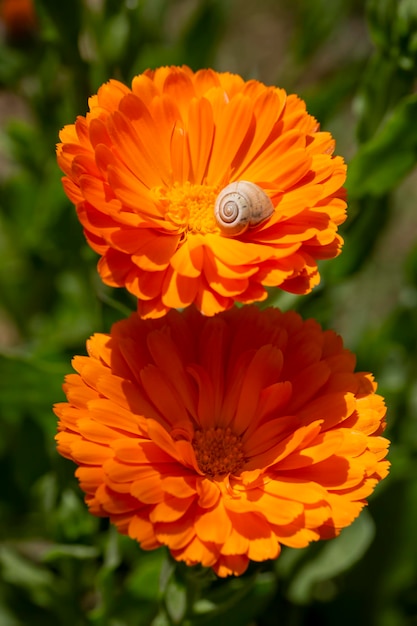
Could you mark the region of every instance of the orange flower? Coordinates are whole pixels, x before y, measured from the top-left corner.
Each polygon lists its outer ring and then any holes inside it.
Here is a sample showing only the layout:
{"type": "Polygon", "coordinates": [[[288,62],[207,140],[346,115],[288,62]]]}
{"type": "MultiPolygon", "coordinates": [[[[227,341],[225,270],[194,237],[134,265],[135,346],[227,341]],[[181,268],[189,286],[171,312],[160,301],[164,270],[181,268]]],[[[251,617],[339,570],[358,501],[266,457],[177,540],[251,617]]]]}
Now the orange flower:
{"type": "Polygon", "coordinates": [[[89,244],[101,257],[98,267],[103,282],[113,286],[124,286],[139,299],[138,310],[141,317],[161,317],[171,308],[182,308],[193,303],[205,314],[211,315],[231,307],[235,301],[247,303],[266,299],[266,287],[278,287],[294,293],[306,293],[319,282],[316,260],[335,257],[339,253],[342,241],[336,229],[345,219],[345,165],[341,157],[333,157],[334,141],[329,133],[320,131],[316,120],[306,112],[305,104],[296,96],[253,80],[245,82],[237,75],[204,70],[194,73],[187,67],[165,67],[134,77],[131,89],[113,80],[102,86],[89,102],[90,112],[62,130],[57,151],[58,162],[65,175],[63,182],[66,193],[75,205],[89,244]],[[272,215],[241,232],[231,236],[222,231],[214,218],[215,199],[224,187],[237,180],[253,182],[265,192],[267,205],[272,201],[272,215]]]}
{"type": "Polygon", "coordinates": [[[385,407],[370,373],[354,373],[355,356],[343,348],[341,338],[332,331],[324,332],[314,320],[303,321],[297,313],[248,306],[211,317],[202,316],[192,306],[183,313],[172,311],[162,320],[143,320],[136,314],[114,325],[110,335],[96,334],[88,342],[89,357],[76,356],[73,363],[78,374],[68,375],[64,388],[69,402],[56,405],[55,411],[59,418],[58,451],[79,465],[76,473],[92,514],[109,517],[121,532],[137,540],[145,550],[167,545],[175,559],[194,565],[198,563],[213,568],[219,576],[243,574],[250,560],[261,561],[278,557],[281,544],[300,548],[318,539],[334,537],[357,517],[379,480],[387,475],[387,440],[380,436],[384,428],[385,407]]]}
{"type": "Polygon", "coordinates": [[[0,0],[0,18],[4,23],[7,36],[13,41],[19,42],[24,40],[33,35],[37,28],[37,19],[33,0],[0,0]]]}

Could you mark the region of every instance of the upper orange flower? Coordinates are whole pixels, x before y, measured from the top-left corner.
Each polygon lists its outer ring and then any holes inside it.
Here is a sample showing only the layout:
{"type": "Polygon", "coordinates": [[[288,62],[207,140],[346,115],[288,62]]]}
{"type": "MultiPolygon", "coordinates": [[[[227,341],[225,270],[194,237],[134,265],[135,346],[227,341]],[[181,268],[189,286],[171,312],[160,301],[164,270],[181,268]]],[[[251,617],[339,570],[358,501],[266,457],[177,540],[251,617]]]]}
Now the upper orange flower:
{"type": "Polygon", "coordinates": [[[102,86],[89,101],[90,112],[61,131],[57,154],[58,162],[65,175],[63,180],[66,193],[76,207],[89,244],[101,257],[98,268],[103,281],[112,286],[124,286],[139,299],[138,308],[141,317],[159,317],[172,308],[182,308],[193,303],[205,314],[210,315],[228,308],[236,301],[246,303],[262,300],[266,297],[265,287],[277,286],[294,293],[306,293],[319,281],[316,260],[337,256],[343,241],[336,231],[345,218],[344,182],[347,170],[341,157],[333,157],[334,141],[329,133],[319,131],[319,124],[306,111],[304,102],[296,96],[253,80],[245,82],[237,75],[204,70],[194,73],[187,67],[165,67],[134,77],[131,89],[113,80],[102,86]],[[215,219],[214,208],[217,196],[228,184],[239,181],[254,183],[265,192],[266,212],[245,230],[230,235],[222,231],[215,219]]]}
{"type": "Polygon", "coordinates": [[[68,376],[64,387],[68,401],[54,407],[59,419],[58,452],[80,465],[76,472],[92,514],[109,517],[120,531],[139,541],[145,550],[167,545],[175,559],[211,567],[221,576],[243,573],[250,560],[260,561],[278,557],[281,544],[302,548],[312,541],[335,536],[356,518],[380,479],[388,473],[387,440],[380,436],[384,426],[385,407],[370,373],[354,373],[355,356],[343,348],[341,338],[332,331],[324,332],[314,320],[303,321],[297,313],[248,306],[211,317],[202,316],[192,307],[181,313],[172,311],[162,320],[141,320],[137,314],[114,325],[110,335],[96,334],[88,342],[89,357],[76,356],[73,363],[77,373],[68,376]]]}

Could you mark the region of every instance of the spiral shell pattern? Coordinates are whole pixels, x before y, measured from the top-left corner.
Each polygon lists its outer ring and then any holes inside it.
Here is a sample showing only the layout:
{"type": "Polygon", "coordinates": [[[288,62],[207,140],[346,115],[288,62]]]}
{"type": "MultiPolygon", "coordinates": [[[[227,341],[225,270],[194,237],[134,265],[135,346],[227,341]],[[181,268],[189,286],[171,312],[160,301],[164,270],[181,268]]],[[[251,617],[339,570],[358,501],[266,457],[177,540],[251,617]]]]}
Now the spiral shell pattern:
{"type": "Polygon", "coordinates": [[[226,186],[218,195],[215,204],[215,218],[222,233],[228,236],[234,236],[239,235],[246,231],[249,227],[254,227],[270,217],[274,211],[274,207],[271,200],[264,190],[257,185],[249,181],[236,181],[226,186]]]}

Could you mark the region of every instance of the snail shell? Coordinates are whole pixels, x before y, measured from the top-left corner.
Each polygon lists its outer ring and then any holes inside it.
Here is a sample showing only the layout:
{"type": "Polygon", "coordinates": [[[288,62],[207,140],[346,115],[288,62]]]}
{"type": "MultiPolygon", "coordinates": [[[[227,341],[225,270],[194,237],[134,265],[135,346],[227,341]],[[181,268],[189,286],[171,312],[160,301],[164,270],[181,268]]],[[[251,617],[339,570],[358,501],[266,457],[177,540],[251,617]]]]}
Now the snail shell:
{"type": "Polygon", "coordinates": [[[250,227],[254,227],[270,217],[274,211],[274,207],[271,200],[264,190],[257,185],[251,182],[242,180],[231,183],[224,188],[219,194],[216,199],[214,211],[216,221],[223,234],[229,236],[235,236],[243,233],[250,227]]]}

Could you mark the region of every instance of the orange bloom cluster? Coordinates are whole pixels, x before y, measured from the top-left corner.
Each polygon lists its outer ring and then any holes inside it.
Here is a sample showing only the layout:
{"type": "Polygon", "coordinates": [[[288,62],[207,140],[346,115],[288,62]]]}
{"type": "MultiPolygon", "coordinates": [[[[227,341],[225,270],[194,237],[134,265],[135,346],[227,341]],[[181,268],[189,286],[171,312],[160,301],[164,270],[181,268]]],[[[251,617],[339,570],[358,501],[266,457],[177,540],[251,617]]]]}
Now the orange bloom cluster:
{"type": "Polygon", "coordinates": [[[33,35],[37,28],[37,19],[33,0],[0,0],[0,19],[3,23],[5,28],[6,34],[11,41],[18,42],[22,41],[33,35]]]}
{"type": "Polygon", "coordinates": [[[385,407],[370,373],[355,372],[355,357],[343,347],[341,338],[332,331],[325,331],[313,320],[303,321],[297,313],[249,306],[224,312],[214,317],[204,317],[191,307],[182,313],[171,311],[163,319],[143,320],[136,314],[114,325],[110,335],[96,334],[87,342],[89,356],[76,356],[72,364],[78,373],[67,376],[65,387],[68,402],[56,405],[55,411],[59,418],[58,450],[79,465],[76,472],[92,514],[109,517],[119,530],[137,540],[145,550],[167,545],[174,558],[190,565],[199,563],[212,568],[220,577],[244,572],[249,562],[277,558],[281,545],[303,547],[315,540],[333,537],[356,518],[380,479],[388,473],[387,440],[383,438],[385,407]]]}
{"type": "Polygon", "coordinates": [[[266,287],[278,287],[300,295],[309,291],[319,282],[317,260],[336,257],[343,242],[336,229],[345,219],[345,165],[341,157],[333,156],[334,142],[329,132],[320,132],[318,122],[306,112],[305,103],[296,96],[253,80],[246,82],[237,75],[206,70],[194,73],[187,67],[163,67],[134,77],[131,88],[113,80],[102,86],[89,101],[89,112],[61,131],[57,154],[58,162],[65,175],[63,182],[66,193],[75,205],[89,244],[101,257],[98,268],[102,281],[113,286],[124,286],[138,298],[138,309],[141,317],[160,317],[173,308],[184,308],[192,303],[207,316],[230,308],[234,302],[249,303],[266,299],[266,287]],[[254,183],[266,194],[268,203],[272,203],[272,214],[231,236],[215,220],[214,209],[217,196],[228,185],[240,181],[254,183]]]}

